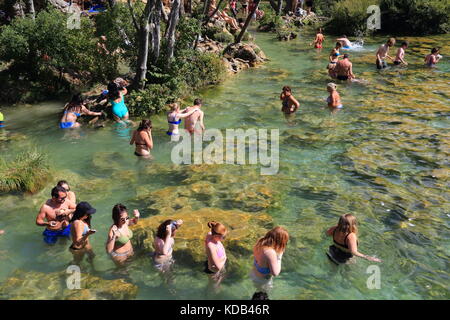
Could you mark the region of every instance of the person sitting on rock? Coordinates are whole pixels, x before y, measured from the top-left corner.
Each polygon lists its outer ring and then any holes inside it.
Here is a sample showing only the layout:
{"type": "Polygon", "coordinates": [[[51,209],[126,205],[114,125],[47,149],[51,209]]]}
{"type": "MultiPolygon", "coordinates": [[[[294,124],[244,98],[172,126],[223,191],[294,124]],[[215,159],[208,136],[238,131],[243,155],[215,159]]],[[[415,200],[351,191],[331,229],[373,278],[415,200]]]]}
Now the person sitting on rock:
{"type": "Polygon", "coordinates": [[[228,24],[229,26],[230,24],[231,29],[236,31],[240,29],[238,24],[236,20],[228,15],[229,9],[228,7],[225,7],[221,13],[220,9],[217,13],[218,16],[220,20],[222,20],[228,24]]]}

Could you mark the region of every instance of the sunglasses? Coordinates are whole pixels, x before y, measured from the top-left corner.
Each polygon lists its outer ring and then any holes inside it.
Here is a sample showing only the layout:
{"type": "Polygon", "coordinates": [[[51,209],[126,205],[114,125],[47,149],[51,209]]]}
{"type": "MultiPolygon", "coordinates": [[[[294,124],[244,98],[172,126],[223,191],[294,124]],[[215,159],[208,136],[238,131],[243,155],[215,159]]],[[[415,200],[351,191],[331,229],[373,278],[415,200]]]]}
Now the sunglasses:
{"type": "Polygon", "coordinates": [[[130,219],[129,218],[128,216],[125,218],[121,218],[120,221],[123,222],[124,222],[130,219]]]}

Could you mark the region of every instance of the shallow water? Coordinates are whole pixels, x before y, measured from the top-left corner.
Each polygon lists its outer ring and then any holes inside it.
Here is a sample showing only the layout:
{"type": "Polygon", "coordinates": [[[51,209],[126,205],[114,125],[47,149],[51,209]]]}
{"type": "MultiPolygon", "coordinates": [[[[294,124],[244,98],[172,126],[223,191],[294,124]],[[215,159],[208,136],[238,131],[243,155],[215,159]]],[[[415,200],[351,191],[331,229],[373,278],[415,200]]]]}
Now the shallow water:
{"type": "MultiPolygon", "coordinates": [[[[273,218],[273,225],[284,225],[292,236],[284,256],[282,273],[275,281],[272,299],[449,299],[449,173],[450,59],[449,35],[424,38],[408,38],[411,48],[407,50],[408,68],[392,68],[380,72],[375,69],[374,49],[386,39],[364,39],[364,47],[349,51],[357,78],[364,79],[363,83],[337,83],[344,109],[332,114],[326,107],[327,57],[333,43],[328,36],[321,54],[307,46],[313,35],[306,34],[291,42],[277,42],[273,35],[257,33],[257,41],[271,61],[260,67],[240,73],[219,86],[204,90],[199,94],[204,100],[205,122],[207,128],[280,128],[280,172],[272,179],[244,177],[228,185],[208,180],[216,188],[228,189],[232,193],[256,184],[266,185],[275,196],[265,211],[273,218]],[[381,289],[367,289],[367,267],[374,263],[359,259],[356,264],[335,267],[324,254],[331,241],[323,233],[337,221],[340,214],[353,212],[359,220],[359,251],[381,258],[381,289]],[[278,96],[283,85],[290,85],[301,106],[295,120],[285,121],[278,96]],[[422,66],[423,56],[434,46],[440,46],[444,58],[433,71],[422,66]]],[[[172,147],[165,133],[167,125],[164,115],[153,117],[154,160],[150,163],[137,159],[128,141],[132,130],[115,126],[95,130],[86,128],[75,131],[61,131],[56,126],[62,102],[48,102],[4,110],[8,132],[25,134],[28,139],[10,143],[0,142],[1,156],[7,158],[34,146],[48,154],[56,180],[64,178],[70,182],[79,200],[88,201],[98,209],[92,221],[98,233],[90,238],[96,254],[95,272],[86,265],[81,269],[106,279],[120,278],[104,250],[107,231],[111,223],[111,207],[119,202],[140,208],[144,217],[154,214],[157,209],[138,196],[142,186],[151,191],[179,185],[184,178],[180,170],[171,170],[170,153],[172,147]],[[112,159],[102,160],[97,152],[116,152],[112,159]],[[147,174],[152,168],[166,168],[165,174],[147,174]]],[[[45,246],[41,236],[42,230],[33,223],[39,208],[48,196],[52,183],[36,195],[0,195],[0,228],[7,231],[0,238],[0,281],[4,280],[16,269],[45,272],[64,271],[71,260],[68,244],[61,241],[54,247],[45,246]]],[[[139,286],[137,299],[205,299],[207,280],[200,267],[176,255],[174,290],[166,289],[147,255],[140,256],[129,267],[128,281],[139,286]]],[[[223,282],[219,299],[249,299],[254,291],[247,274],[252,262],[249,255],[239,272],[232,272],[223,282]]],[[[208,201],[188,199],[193,209],[200,209],[208,201]]],[[[233,209],[227,201],[217,201],[217,208],[233,209]]],[[[232,175],[234,171],[225,166],[222,172],[232,175]]],[[[47,296],[44,289],[36,298],[47,296]]]]}

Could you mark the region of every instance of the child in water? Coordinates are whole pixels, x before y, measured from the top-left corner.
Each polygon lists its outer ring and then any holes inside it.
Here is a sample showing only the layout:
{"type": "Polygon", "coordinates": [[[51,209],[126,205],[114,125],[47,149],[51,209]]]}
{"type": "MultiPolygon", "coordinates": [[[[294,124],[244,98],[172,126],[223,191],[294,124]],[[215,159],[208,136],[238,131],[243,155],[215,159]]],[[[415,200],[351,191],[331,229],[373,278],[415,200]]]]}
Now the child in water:
{"type": "Polygon", "coordinates": [[[394,64],[397,65],[403,64],[405,66],[409,64],[404,60],[405,51],[408,47],[408,43],[409,42],[405,41],[403,42],[402,42],[401,46],[398,50],[396,56],[394,60],[394,64]]]}
{"type": "Polygon", "coordinates": [[[425,58],[425,62],[428,67],[435,67],[436,65],[442,57],[439,53],[439,49],[438,48],[434,48],[431,50],[431,54],[427,55],[425,58]]]}

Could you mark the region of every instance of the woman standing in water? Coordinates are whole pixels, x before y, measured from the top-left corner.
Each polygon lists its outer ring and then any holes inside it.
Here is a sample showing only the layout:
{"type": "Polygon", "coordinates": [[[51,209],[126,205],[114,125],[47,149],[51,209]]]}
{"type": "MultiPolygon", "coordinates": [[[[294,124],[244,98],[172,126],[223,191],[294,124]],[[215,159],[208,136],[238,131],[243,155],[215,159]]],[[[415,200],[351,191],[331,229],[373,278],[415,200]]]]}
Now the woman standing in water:
{"type": "Polygon", "coordinates": [[[93,112],[89,110],[84,106],[82,97],[80,93],[74,95],[69,103],[65,107],[63,116],[60,121],[59,125],[61,129],[76,128],[80,127],[80,123],[77,122],[77,118],[84,114],[94,116],[100,116],[103,114],[100,112],[93,112]]]}
{"type": "Polygon", "coordinates": [[[322,32],[322,28],[319,28],[317,32],[316,37],[312,43],[309,45],[313,45],[314,43],[314,47],[317,49],[322,49],[322,45],[324,40],[324,36],[322,32]]]}
{"type": "Polygon", "coordinates": [[[334,109],[339,109],[343,108],[340,97],[339,93],[337,91],[337,85],[334,83],[328,83],[327,88],[327,90],[330,94],[328,98],[327,99],[328,107],[334,109]]]}
{"type": "Polygon", "coordinates": [[[108,100],[112,106],[112,111],[114,120],[119,123],[130,122],[128,119],[129,115],[128,109],[124,101],[124,97],[127,93],[127,90],[125,86],[127,84],[126,82],[120,83],[115,81],[108,84],[108,100]]]}
{"type": "Polygon", "coordinates": [[[153,143],[152,136],[151,132],[152,126],[151,120],[142,120],[138,128],[133,133],[132,137],[130,141],[130,145],[135,144],[135,155],[139,157],[146,157],[146,158],[150,157],[150,151],[153,147],[153,143]]]}
{"type": "Polygon", "coordinates": [[[331,78],[336,78],[337,76],[335,70],[336,65],[339,60],[340,53],[339,51],[342,46],[343,45],[339,42],[337,42],[335,46],[336,47],[332,49],[329,56],[329,64],[327,65],[328,73],[331,78]]]}
{"type": "Polygon", "coordinates": [[[205,240],[205,248],[207,257],[207,261],[205,261],[205,267],[204,272],[209,275],[210,279],[214,285],[214,289],[217,289],[224,277],[225,271],[225,265],[227,258],[226,254],[225,249],[221,241],[225,238],[227,232],[227,228],[222,224],[218,222],[212,221],[207,224],[211,231],[207,233],[205,240]]]}
{"type": "Polygon", "coordinates": [[[88,254],[88,259],[91,263],[95,255],[92,250],[89,240],[89,236],[95,233],[97,231],[91,228],[91,215],[95,213],[96,209],[91,206],[88,202],[80,202],[76,207],[76,209],[70,221],[71,225],[70,229],[72,240],[72,244],[69,249],[73,255],[74,260],[74,264],[79,264],[82,260],[85,254],[88,254]]]}
{"type": "Polygon", "coordinates": [[[179,131],[178,127],[182,120],[181,119],[189,116],[198,110],[199,109],[193,109],[188,112],[185,113],[186,109],[184,109],[180,110],[180,106],[179,103],[173,103],[169,105],[170,107],[170,111],[167,115],[168,125],[169,123],[169,128],[167,132],[166,131],[167,135],[171,136],[171,141],[178,141],[179,139],[179,131]]]}
{"type": "Polygon", "coordinates": [[[181,220],[173,221],[175,220],[166,220],[158,227],[156,235],[154,239],[154,247],[155,251],[154,256],[155,267],[163,273],[169,271],[171,266],[174,262],[172,257],[174,242],[174,237],[178,228],[182,225],[183,221],[181,220]]]}
{"type": "Polygon", "coordinates": [[[140,216],[139,210],[133,210],[134,218],[130,219],[125,205],[119,203],[113,207],[112,212],[113,225],[110,227],[108,239],[106,245],[106,250],[116,264],[116,265],[121,266],[134,254],[133,248],[130,240],[133,236],[133,232],[128,227],[137,224],[140,216]]]}
{"type": "Polygon", "coordinates": [[[299,103],[292,94],[292,89],[288,86],[284,86],[280,95],[280,100],[282,100],[282,107],[281,111],[287,115],[295,113],[298,109],[300,105],[299,103]]]}
{"type": "Polygon", "coordinates": [[[269,231],[265,236],[259,239],[253,249],[254,257],[253,269],[250,275],[258,291],[268,292],[272,286],[272,278],[279,275],[281,271],[281,265],[282,257],[286,248],[287,243],[289,239],[289,233],[282,227],[278,226],[269,231]]]}
{"type": "Polygon", "coordinates": [[[339,264],[347,263],[354,255],[374,262],[382,262],[380,259],[362,254],[363,253],[358,252],[357,225],[356,217],[351,214],[345,214],[341,216],[337,225],[332,227],[327,230],[327,235],[332,237],[334,244],[330,246],[327,255],[334,263],[339,264]]]}

